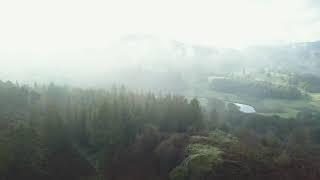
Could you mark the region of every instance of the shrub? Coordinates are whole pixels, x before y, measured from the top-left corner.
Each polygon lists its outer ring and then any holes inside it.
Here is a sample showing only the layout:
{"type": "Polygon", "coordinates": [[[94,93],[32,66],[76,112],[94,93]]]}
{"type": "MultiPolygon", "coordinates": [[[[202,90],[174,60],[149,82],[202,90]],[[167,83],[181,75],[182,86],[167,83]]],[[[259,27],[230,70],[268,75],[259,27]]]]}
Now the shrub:
{"type": "Polygon", "coordinates": [[[191,180],[195,179],[199,179],[203,177],[213,171],[218,166],[223,162],[222,157],[223,152],[220,149],[210,145],[196,144],[192,144],[187,147],[187,155],[188,155],[182,163],[170,172],[170,178],[173,180],[191,179],[191,180]]]}

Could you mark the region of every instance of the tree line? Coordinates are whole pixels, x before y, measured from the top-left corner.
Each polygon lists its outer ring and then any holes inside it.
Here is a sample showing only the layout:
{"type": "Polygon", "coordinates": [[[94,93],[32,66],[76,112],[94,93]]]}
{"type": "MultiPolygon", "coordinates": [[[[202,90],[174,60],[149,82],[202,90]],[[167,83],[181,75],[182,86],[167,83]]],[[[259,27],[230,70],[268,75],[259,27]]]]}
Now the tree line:
{"type": "Polygon", "coordinates": [[[293,86],[285,85],[277,85],[269,82],[263,81],[259,81],[240,79],[235,79],[221,78],[219,79],[213,79],[210,84],[210,87],[214,90],[220,91],[228,93],[238,94],[242,96],[246,96],[260,98],[264,98],[285,99],[300,99],[306,96],[297,88],[293,86]]]}
{"type": "Polygon", "coordinates": [[[237,107],[217,99],[209,99],[208,106],[203,108],[196,98],[191,99],[181,96],[169,94],[155,94],[150,92],[129,90],[124,87],[114,87],[107,90],[103,89],[84,89],[65,86],[59,86],[52,84],[27,86],[16,83],[0,81],[0,179],[7,180],[33,179],[64,180],[141,180],[154,179],[158,180],[237,179],[244,180],[277,179],[320,179],[320,140],[320,113],[306,109],[298,114],[296,118],[282,118],[278,116],[265,116],[257,114],[248,114],[240,112],[237,107]]]}
{"type": "Polygon", "coordinates": [[[118,153],[134,142],[145,126],[155,127],[163,132],[188,132],[197,131],[203,127],[202,114],[199,103],[197,99],[187,100],[184,96],[154,94],[150,92],[129,91],[123,87],[114,87],[109,90],[99,90],[71,88],[52,84],[45,86],[35,84],[33,87],[0,81],[0,179],[24,179],[29,177],[33,179],[77,179],[97,173],[107,168],[109,161],[118,153]]]}

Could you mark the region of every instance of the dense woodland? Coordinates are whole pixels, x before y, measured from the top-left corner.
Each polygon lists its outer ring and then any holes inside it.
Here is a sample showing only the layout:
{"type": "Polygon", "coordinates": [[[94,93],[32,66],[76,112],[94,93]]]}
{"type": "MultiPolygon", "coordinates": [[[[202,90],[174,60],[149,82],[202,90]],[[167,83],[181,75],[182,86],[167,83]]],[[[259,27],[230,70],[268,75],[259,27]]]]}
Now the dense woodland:
{"type": "MultiPolygon", "coordinates": [[[[115,87],[108,90],[86,89],[58,86],[51,84],[47,86],[35,84],[31,87],[16,83],[0,81],[0,180],[40,179],[59,180],[168,180],[246,179],[259,180],[266,179],[285,180],[320,179],[320,113],[308,110],[299,113],[296,118],[287,119],[276,116],[264,116],[256,114],[247,114],[240,112],[236,106],[216,99],[210,99],[207,107],[202,107],[196,98],[190,100],[184,97],[170,94],[155,94],[143,91],[132,91],[122,87],[115,87]]],[[[292,96],[299,97],[294,91],[292,96]]]]}
{"type": "Polygon", "coordinates": [[[290,84],[291,84],[295,86],[301,86],[307,91],[313,93],[319,93],[320,91],[320,77],[316,76],[312,74],[299,74],[297,75],[291,76],[290,81],[289,80],[290,84]]]}
{"type": "Polygon", "coordinates": [[[238,79],[219,78],[217,79],[213,79],[211,82],[211,86],[213,90],[219,91],[236,94],[243,96],[250,96],[258,98],[264,98],[285,99],[299,99],[304,97],[304,95],[296,86],[282,85],[273,84],[273,83],[266,81],[261,81],[242,79],[238,79]]]}
{"type": "Polygon", "coordinates": [[[320,180],[320,0],[186,0],[165,0],[159,1],[137,0],[60,0],[56,1],[24,0],[0,0],[0,180],[320,180]]]}

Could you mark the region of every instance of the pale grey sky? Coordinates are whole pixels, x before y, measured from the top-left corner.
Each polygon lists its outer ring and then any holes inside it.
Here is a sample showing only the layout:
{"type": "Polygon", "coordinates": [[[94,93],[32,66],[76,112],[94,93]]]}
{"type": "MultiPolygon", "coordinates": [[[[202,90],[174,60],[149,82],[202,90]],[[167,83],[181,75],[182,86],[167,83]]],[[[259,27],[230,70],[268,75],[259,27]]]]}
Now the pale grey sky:
{"type": "Polygon", "coordinates": [[[127,34],[142,33],[153,34],[158,36],[196,44],[203,44],[224,47],[244,47],[248,45],[320,40],[320,3],[316,0],[100,0],[0,0],[0,48],[88,48],[95,47],[102,48],[107,46],[113,41],[127,34]]]}

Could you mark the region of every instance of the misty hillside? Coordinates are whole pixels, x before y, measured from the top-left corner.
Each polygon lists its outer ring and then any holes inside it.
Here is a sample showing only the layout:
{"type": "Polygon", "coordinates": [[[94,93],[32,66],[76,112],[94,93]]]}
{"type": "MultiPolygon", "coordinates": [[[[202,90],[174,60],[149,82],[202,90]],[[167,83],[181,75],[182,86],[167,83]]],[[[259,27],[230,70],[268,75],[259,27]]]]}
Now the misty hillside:
{"type": "Polygon", "coordinates": [[[320,0],[163,0],[159,1],[141,0],[43,0],[0,0],[0,180],[320,180],[320,0]]]}
{"type": "Polygon", "coordinates": [[[304,72],[311,72],[306,68],[318,68],[319,64],[320,50],[320,42],[300,43],[294,43],[285,45],[263,46],[254,46],[241,49],[233,49],[219,48],[208,46],[201,46],[170,40],[165,40],[149,35],[130,35],[116,43],[115,49],[121,49],[120,54],[124,54],[127,59],[131,59],[137,65],[156,70],[159,66],[165,69],[172,68],[176,70],[188,70],[189,68],[205,70],[210,72],[221,71],[227,71],[231,72],[241,70],[242,67],[247,68],[256,67],[260,68],[268,66],[290,71],[296,71],[300,73],[304,72]],[[230,63],[234,66],[241,65],[236,68],[229,67],[230,63]]]}
{"type": "Polygon", "coordinates": [[[27,83],[52,81],[60,84],[71,83],[75,85],[97,86],[99,87],[109,85],[113,83],[124,84],[128,86],[142,87],[174,91],[183,89],[189,86],[188,81],[202,78],[206,78],[212,74],[227,73],[236,73],[245,69],[249,72],[255,72],[264,69],[270,69],[301,74],[308,73],[312,73],[317,76],[320,69],[320,42],[304,43],[295,43],[287,45],[249,47],[241,50],[233,49],[218,48],[207,46],[201,46],[170,40],[166,40],[150,35],[135,34],[126,36],[112,43],[109,48],[87,49],[54,49],[39,55],[35,52],[26,50],[22,51],[17,50],[13,52],[1,50],[0,54],[1,60],[0,65],[5,69],[0,74],[0,78],[5,79],[14,79],[27,83]],[[134,79],[141,84],[134,86],[131,79],[134,79]],[[117,64],[112,63],[115,60],[117,64]]]}
{"type": "Polygon", "coordinates": [[[300,112],[293,118],[283,118],[277,115],[266,116],[255,113],[247,113],[232,103],[210,98],[207,108],[201,106],[198,99],[176,95],[147,93],[131,91],[123,87],[115,87],[107,90],[83,89],[51,84],[46,86],[21,86],[13,83],[0,81],[0,179],[7,180],[33,179],[38,180],[46,179],[51,180],[148,180],[152,179],[161,180],[207,180],[216,179],[231,180],[235,178],[242,180],[259,180],[263,179],[286,180],[315,180],[320,178],[320,143],[319,139],[320,129],[320,112],[306,109],[300,112]]]}

